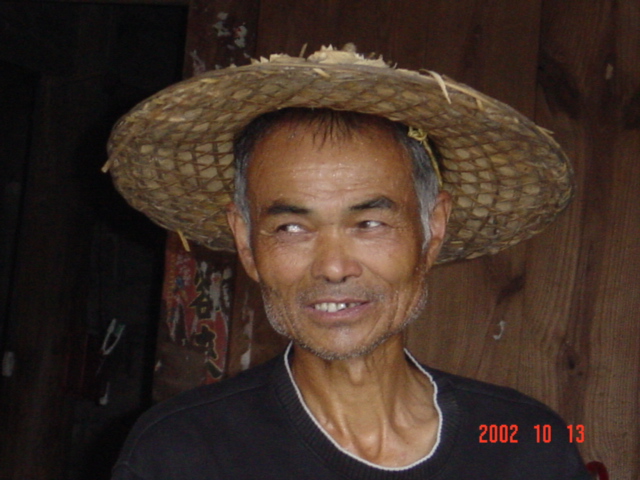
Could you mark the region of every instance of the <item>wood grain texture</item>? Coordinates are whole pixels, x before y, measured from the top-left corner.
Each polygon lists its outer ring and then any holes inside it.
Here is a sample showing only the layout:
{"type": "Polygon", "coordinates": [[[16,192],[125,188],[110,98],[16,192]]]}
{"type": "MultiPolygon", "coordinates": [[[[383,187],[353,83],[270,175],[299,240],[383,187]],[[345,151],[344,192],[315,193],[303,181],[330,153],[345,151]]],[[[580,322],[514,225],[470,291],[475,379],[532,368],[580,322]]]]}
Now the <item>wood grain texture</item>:
{"type": "Polygon", "coordinates": [[[639,275],[640,271],[640,248],[636,240],[640,231],[638,178],[640,170],[637,160],[640,142],[635,104],[640,84],[640,5],[630,1],[614,2],[598,1],[587,4],[571,1],[561,5],[551,2],[545,3],[541,43],[540,112],[557,132],[558,138],[572,150],[577,172],[578,195],[570,212],[577,237],[572,243],[576,259],[573,269],[574,289],[571,294],[569,315],[572,323],[569,339],[576,348],[565,356],[565,361],[576,368],[585,377],[581,389],[582,402],[569,388],[561,400],[566,405],[580,405],[589,436],[583,450],[585,457],[602,460],[609,468],[612,477],[630,480],[640,478],[640,378],[640,325],[635,314],[640,307],[639,275]]]}
{"type": "Polygon", "coordinates": [[[306,42],[308,54],[329,43],[339,48],[349,42],[355,43],[359,51],[365,53],[375,52],[405,68],[417,69],[424,68],[431,69],[468,83],[520,109],[527,115],[533,112],[533,98],[517,95],[509,87],[516,85],[531,92],[535,84],[535,58],[539,25],[539,2],[523,0],[509,2],[499,1],[466,0],[462,2],[438,0],[416,2],[411,0],[387,1],[351,1],[323,0],[314,2],[294,0],[261,0],[260,5],[259,35],[256,52],[259,56],[276,52],[297,55],[306,42]]]}

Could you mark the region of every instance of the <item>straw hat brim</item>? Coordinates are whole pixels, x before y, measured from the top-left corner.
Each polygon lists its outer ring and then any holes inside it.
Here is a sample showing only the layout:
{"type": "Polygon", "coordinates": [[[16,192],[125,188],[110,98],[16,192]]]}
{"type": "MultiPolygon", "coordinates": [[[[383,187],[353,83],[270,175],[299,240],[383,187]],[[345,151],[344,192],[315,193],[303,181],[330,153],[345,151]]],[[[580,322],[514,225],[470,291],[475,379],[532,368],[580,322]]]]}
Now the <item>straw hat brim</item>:
{"type": "Polygon", "coordinates": [[[278,56],[246,66],[211,71],[164,89],[137,106],[117,123],[109,142],[109,168],[117,188],[130,204],[164,227],[212,249],[233,251],[235,247],[225,216],[225,206],[231,202],[233,191],[233,139],[248,123],[261,114],[286,107],[309,107],[353,111],[381,116],[424,131],[437,150],[444,189],[452,194],[454,201],[446,240],[438,259],[439,263],[494,253],[524,240],[541,231],[564,209],[572,195],[572,169],[565,155],[549,134],[512,108],[459,83],[431,72],[421,73],[391,68],[378,62],[338,59],[339,63],[325,55],[329,62],[313,57],[306,59],[278,56]]]}

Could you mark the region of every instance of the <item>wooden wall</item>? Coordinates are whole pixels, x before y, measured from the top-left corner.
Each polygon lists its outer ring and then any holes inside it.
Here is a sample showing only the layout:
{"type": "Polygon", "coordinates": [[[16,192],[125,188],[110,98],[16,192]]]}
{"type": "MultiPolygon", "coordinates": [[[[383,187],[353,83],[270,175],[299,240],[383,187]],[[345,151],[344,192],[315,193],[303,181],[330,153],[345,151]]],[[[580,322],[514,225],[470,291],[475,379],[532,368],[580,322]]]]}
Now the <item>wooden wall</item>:
{"type": "MultiPolygon", "coordinates": [[[[362,52],[376,51],[406,68],[429,68],[462,81],[516,107],[552,131],[571,157],[576,171],[577,194],[573,203],[557,222],[538,237],[497,256],[435,268],[430,277],[431,299],[423,317],[410,330],[408,344],[420,359],[432,366],[499,384],[511,386],[542,400],[561,413],[569,424],[584,424],[586,441],[579,446],[586,461],[604,461],[613,479],[634,480],[640,479],[640,323],[634,313],[640,309],[640,181],[640,4],[635,0],[491,0],[368,0],[248,0],[244,2],[197,0],[192,3],[187,52],[187,73],[232,62],[247,63],[246,57],[274,53],[297,54],[306,42],[310,53],[322,44],[355,43],[362,52]],[[211,26],[228,26],[228,36],[211,26]]],[[[267,335],[247,342],[246,322],[260,323],[254,296],[247,300],[236,298],[229,364],[234,374],[239,357],[252,351],[252,364],[281,347],[267,335]]]]}

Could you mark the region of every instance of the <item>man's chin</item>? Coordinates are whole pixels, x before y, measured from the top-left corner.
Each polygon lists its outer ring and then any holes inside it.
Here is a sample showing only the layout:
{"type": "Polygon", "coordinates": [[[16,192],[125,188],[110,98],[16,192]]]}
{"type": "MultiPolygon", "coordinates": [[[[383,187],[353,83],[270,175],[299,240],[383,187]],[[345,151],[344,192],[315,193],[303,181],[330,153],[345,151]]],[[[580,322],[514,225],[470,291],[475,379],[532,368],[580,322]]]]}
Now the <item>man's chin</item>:
{"type": "Polygon", "coordinates": [[[332,347],[324,347],[300,340],[287,335],[288,338],[293,341],[294,345],[308,352],[321,359],[329,362],[349,360],[367,356],[371,354],[397,332],[393,332],[379,338],[374,341],[362,345],[350,346],[345,346],[344,348],[332,347]]]}

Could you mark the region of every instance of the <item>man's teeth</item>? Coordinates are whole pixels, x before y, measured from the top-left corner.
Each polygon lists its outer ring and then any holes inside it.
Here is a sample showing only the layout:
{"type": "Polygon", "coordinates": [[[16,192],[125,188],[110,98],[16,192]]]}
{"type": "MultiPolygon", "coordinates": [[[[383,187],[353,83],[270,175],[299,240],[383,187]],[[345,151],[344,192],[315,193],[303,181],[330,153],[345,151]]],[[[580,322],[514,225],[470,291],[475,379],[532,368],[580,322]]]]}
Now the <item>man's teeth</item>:
{"type": "Polygon", "coordinates": [[[324,303],[315,304],[314,307],[317,310],[325,312],[333,313],[347,308],[351,308],[360,304],[358,303],[342,303],[326,302],[324,303]]]}

